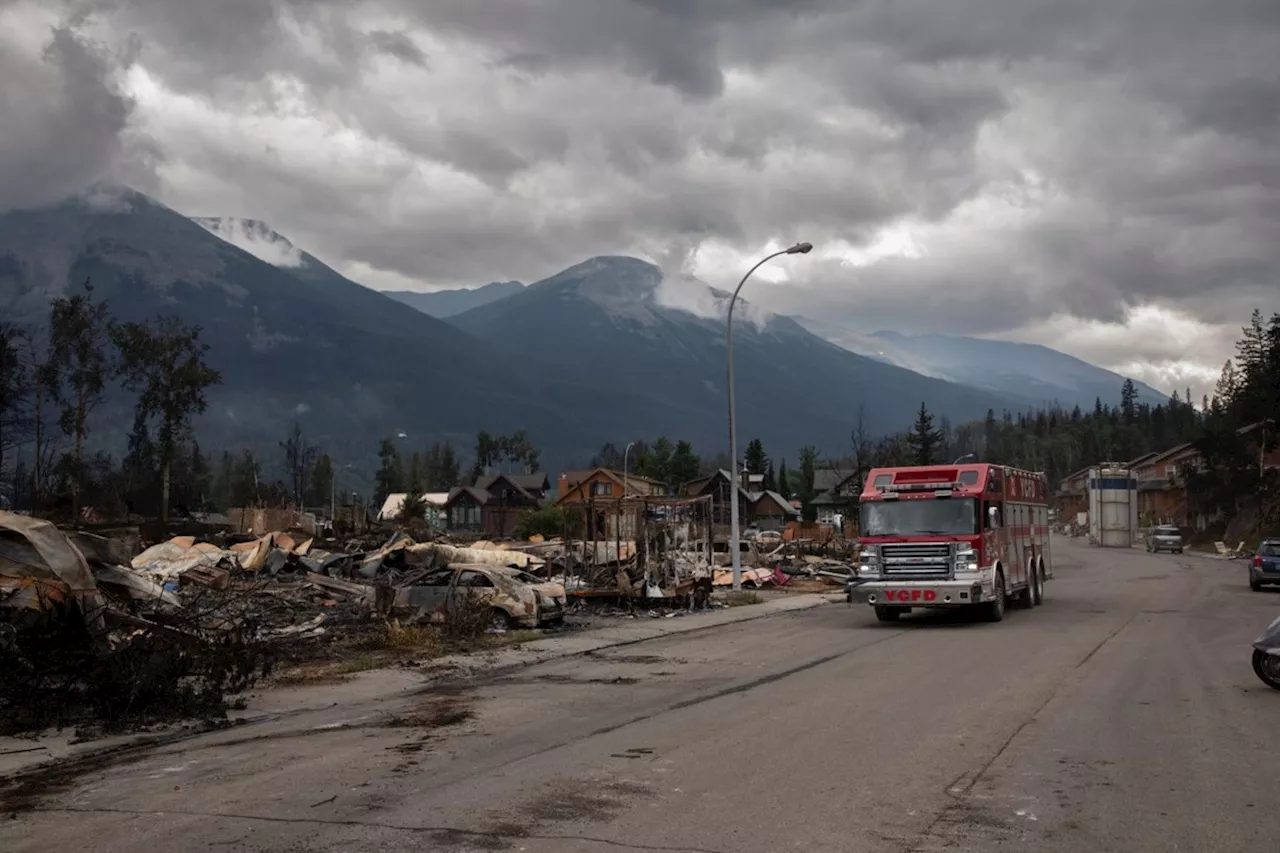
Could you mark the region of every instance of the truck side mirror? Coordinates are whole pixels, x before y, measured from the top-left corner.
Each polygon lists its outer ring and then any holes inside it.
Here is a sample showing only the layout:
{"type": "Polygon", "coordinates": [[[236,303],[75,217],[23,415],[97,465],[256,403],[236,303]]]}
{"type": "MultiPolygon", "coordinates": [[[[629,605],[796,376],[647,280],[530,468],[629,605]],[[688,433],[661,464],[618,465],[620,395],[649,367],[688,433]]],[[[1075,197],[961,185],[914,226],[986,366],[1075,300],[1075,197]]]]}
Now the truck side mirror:
{"type": "Polygon", "coordinates": [[[993,506],[988,508],[989,526],[993,528],[999,527],[999,509],[993,506]]]}

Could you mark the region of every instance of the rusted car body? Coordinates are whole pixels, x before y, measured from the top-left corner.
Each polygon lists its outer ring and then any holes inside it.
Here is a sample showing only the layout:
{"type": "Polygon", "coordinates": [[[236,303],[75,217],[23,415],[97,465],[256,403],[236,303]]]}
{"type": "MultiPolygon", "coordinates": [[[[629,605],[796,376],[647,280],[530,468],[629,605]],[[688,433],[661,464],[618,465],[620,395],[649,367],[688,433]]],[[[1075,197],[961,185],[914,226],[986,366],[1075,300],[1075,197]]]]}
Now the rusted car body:
{"type": "Polygon", "coordinates": [[[466,600],[489,607],[493,611],[496,622],[515,627],[534,628],[563,621],[566,607],[566,593],[563,584],[549,582],[516,568],[483,564],[462,563],[431,570],[412,584],[396,590],[395,607],[399,610],[406,610],[431,622],[442,622],[466,600]]]}

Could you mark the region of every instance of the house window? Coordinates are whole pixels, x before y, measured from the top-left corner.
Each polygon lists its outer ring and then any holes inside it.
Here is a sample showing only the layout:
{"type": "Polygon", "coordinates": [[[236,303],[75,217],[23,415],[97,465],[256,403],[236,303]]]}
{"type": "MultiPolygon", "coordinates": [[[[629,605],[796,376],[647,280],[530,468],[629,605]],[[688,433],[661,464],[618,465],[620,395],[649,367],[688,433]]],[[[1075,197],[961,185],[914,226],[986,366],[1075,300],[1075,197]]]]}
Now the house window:
{"type": "Polygon", "coordinates": [[[1176,464],[1169,464],[1165,466],[1165,474],[1166,478],[1172,480],[1176,478],[1177,474],[1177,468],[1176,464]]]}
{"type": "Polygon", "coordinates": [[[468,503],[454,506],[451,513],[451,523],[455,526],[459,527],[472,526],[479,526],[481,522],[481,509],[479,505],[475,503],[468,503]]]}
{"type": "Polygon", "coordinates": [[[604,482],[596,482],[591,484],[591,489],[590,494],[593,496],[609,496],[612,492],[612,487],[610,483],[604,482]]]}

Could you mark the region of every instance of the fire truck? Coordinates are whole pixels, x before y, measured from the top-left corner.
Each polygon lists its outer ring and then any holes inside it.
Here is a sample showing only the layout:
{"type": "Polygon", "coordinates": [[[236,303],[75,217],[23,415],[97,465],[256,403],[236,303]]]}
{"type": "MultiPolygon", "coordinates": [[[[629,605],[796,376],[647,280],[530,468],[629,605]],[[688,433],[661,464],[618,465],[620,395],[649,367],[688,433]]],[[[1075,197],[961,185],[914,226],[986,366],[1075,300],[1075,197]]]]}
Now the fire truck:
{"type": "Polygon", "coordinates": [[[1044,602],[1045,581],[1052,576],[1048,521],[1048,484],[1045,474],[989,464],[965,464],[871,469],[860,497],[859,555],[855,578],[848,587],[849,601],[872,605],[879,621],[890,622],[916,608],[978,608],[988,621],[1002,621],[1009,601],[1027,610],[1044,602]]]}

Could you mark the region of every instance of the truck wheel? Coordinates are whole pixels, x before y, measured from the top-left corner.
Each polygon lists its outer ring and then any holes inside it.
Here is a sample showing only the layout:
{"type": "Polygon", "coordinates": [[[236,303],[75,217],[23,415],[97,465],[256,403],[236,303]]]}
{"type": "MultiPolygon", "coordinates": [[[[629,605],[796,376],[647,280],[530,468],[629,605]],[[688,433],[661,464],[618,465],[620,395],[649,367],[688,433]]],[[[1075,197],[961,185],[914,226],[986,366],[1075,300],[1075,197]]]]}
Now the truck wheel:
{"type": "Polygon", "coordinates": [[[880,622],[896,622],[899,618],[902,611],[896,608],[878,605],[874,607],[875,615],[880,622]]]}
{"type": "Polygon", "coordinates": [[[994,596],[993,600],[985,604],[984,618],[990,622],[998,622],[1003,621],[1005,613],[1005,585],[1002,571],[997,571],[994,583],[994,596]]]}
{"type": "Polygon", "coordinates": [[[1045,582],[1044,569],[1042,564],[1037,564],[1034,570],[1033,603],[1036,606],[1042,605],[1044,601],[1045,582]]]}

